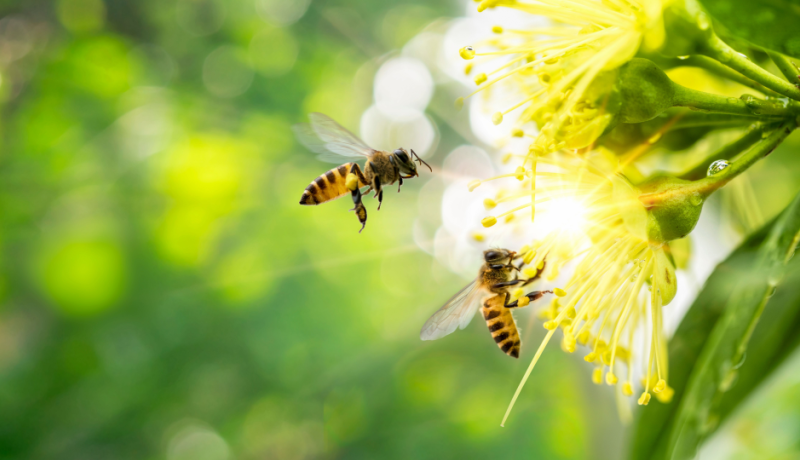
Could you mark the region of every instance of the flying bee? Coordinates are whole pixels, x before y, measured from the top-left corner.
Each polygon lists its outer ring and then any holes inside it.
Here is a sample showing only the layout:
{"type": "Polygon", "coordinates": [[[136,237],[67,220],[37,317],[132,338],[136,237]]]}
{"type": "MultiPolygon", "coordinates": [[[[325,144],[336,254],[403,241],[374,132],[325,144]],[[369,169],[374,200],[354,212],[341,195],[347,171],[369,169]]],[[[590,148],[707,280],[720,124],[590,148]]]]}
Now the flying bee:
{"type": "Polygon", "coordinates": [[[540,298],[551,291],[534,291],[526,295],[528,301],[523,303],[516,301],[509,303],[510,288],[518,284],[527,285],[540,277],[542,270],[530,279],[520,279],[516,276],[520,268],[513,265],[513,260],[517,257],[515,252],[504,249],[491,249],[484,252],[484,263],[478,273],[476,280],[465,286],[428,319],[422,328],[420,338],[424,340],[434,340],[454,332],[456,328],[465,329],[478,309],[478,304],[491,334],[500,349],[509,356],[518,358],[521,344],[518,331],[511,309],[523,306],[530,302],[540,298]]]}
{"type": "Polygon", "coordinates": [[[355,205],[353,209],[362,225],[359,233],[365,228],[367,213],[362,201],[361,187],[369,186],[364,195],[373,189],[379,202],[378,211],[383,201],[383,187],[399,181],[398,192],[403,183],[403,179],[418,177],[417,167],[414,161],[433,169],[412,150],[408,152],[401,147],[390,153],[374,149],[368,146],[360,139],[326,115],[312,112],[309,116],[311,125],[298,125],[294,127],[298,139],[310,149],[322,154],[320,159],[327,160],[334,159],[340,161],[344,157],[367,158],[363,172],[356,161],[343,164],[324,173],[311,182],[302,195],[300,201],[300,205],[316,205],[339,198],[349,192],[355,205]]]}

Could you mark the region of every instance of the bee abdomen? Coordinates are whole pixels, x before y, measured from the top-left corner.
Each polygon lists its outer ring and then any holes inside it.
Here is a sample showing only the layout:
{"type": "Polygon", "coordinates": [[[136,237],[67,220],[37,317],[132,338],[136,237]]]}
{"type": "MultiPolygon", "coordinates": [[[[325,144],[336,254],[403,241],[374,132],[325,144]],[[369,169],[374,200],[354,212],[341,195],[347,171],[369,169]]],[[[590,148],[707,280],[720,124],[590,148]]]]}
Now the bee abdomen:
{"type": "Polygon", "coordinates": [[[332,169],[314,179],[304,191],[300,200],[300,205],[315,205],[329,201],[350,193],[350,191],[346,186],[346,178],[352,164],[351,162],[332,169]]]}
{"type": "Polygon", "coordinates": [[[505,298],[507,294],[500,294],[492,297],[486,300],[483,305],[481,310],[490,332],[493,338],[501,350],[508,355],[517,358],[519,357],[521,343],[515,321],[512,315],[511,310],[505,307],[505,298]]]}

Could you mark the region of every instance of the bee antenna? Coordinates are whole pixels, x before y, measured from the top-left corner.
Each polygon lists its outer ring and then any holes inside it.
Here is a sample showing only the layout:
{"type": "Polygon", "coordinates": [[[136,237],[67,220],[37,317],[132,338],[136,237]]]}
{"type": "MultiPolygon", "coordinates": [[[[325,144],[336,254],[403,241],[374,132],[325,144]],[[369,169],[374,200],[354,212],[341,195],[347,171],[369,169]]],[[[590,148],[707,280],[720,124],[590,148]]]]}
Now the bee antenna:
{"type": "Polygon", "coordinates": [[[432,172],[432,169],[430,165],[419,157],[414,151],[413,149],[410,149],[411,154],[413,155],[420,164],[421,165],[423,164],[428,167],[431,172],[432,172]]]}

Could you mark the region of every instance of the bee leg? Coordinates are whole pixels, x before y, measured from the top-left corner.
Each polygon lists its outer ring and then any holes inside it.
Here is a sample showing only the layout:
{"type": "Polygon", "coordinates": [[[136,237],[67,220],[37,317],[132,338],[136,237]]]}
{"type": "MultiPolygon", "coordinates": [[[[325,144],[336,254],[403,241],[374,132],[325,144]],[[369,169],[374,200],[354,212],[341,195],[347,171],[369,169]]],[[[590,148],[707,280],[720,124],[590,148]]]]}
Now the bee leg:
{"type": "Polygon", "coordinates": [[[403,176],[399,177],[398,192],[399,194],[402,185],[403,185],[403,176]]]}
{"type": "MultiPolygon", "coordinates": [[[[543,291],[534,291],[529,293],[524,296],[528,298],[530,302],[540,299],[542,297],[546,294],[552,294],[553,292],[549,290],[543,291]]],[[[507,308],[514,308],[519,307],[517,299],[513,302],[509,303],[504,306],[507,308]]]]}
{"type": "Polygon", "coordinates": [[[361,198],[362,196],[359,188],[357,188],[351,192],[351,194],[355,207],[350,210],[355,212],[362,226],[359,233],[364,229],[367,219],[367,214],[366,209],[363,204],[361,198]]]}
{"type": "Polygon", "coordinates": [[[532,277],[525,281],[526,282],[522,285],[524,286],[540,278],[542,274],[546,264],[543,260],[542,264],[542,268],[537,271],[536,275],[532,277]]]}
{"type": "Polygon", "coordinates": [[[380,210],[382,202],[383,195],[380,180],[377,176],[374,179],[374,187],[375,193],[374,197],[378,197],[379,203],[377,210],[380,210]]]}
{"type": "Polygon", "coordinates": [[[492,288],[501,288],[515,285],[521,283],[522,283],[526,280],[518,279],[514,279],[516,280],[512,280],[496,283],[492,285],[492,288]]]}

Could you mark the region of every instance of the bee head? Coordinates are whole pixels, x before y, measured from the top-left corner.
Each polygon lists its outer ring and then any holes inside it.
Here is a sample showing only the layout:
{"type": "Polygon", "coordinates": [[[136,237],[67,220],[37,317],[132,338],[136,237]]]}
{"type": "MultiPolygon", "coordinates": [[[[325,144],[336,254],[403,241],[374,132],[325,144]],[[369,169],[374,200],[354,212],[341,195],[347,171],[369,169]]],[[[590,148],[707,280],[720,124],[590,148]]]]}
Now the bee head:
{"type": "Polygon", "coordinates": [[[501,249],[491,249],[484,251],[484,258],[487,263],[491,263],[496,264],[504,261],[512,256],[511,252],[505,249],[501,249]]]}
{"type": "Polygon", "coordinates": [[[393,155],[397,165],[401,173],[410,176],[418,176],[417,168],[414,160],[418,161],[420,164],[424,164],[432,170],[428,164],[419,158],[419,156],[411,149],[409,154],[404,148],[399,148],[393,152],[393,155]]]}

